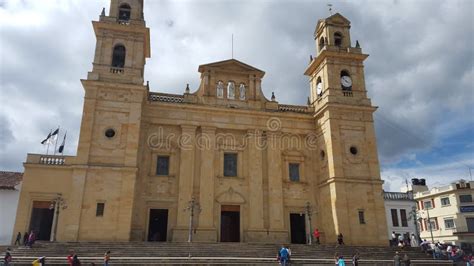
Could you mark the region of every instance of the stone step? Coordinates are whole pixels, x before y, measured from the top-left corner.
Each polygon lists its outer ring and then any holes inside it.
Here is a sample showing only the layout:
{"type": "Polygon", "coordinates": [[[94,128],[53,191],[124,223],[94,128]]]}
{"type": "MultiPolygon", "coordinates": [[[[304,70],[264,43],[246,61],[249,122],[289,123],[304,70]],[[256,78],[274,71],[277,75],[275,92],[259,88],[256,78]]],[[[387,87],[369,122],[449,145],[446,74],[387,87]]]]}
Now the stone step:
{"type": "MultiPolygon", "coordinates": [[[[55,243],[38,241],[32,249],[21,247],[15,247],[12,252],[15,262],[30,264],[36,257],[47,256],[47,264],[62,264],[66,263],[66,257],[70,250],[74,250],[83,263],[102,263],[102,257],[106,250],[111,250],[114,264],[138,265],[165,264],[211,264],[215,265],[222,264],[243,264],[247,265],[275,263],[277,253],[281,246],[274,244],[224,243],[178,243],[156,242],[75,242],[55,243]]],[[[292,260],[299,265],[333,265],[333,257],[336,252],[349,259],[357,249],[363,262],[361,265],[369,265],[391,263],[394,255],[398,248],[390,247],[360,247],[325,245],[303,245],[291,244],[290,247],[292,251],[292,260]]],[[[419,248],[408,248],[400,253],[408,254],[412,261],[418,263],[413,265],[445,265],[446,261],[434,261],[430,256],[420,252],[419,248]]]]}

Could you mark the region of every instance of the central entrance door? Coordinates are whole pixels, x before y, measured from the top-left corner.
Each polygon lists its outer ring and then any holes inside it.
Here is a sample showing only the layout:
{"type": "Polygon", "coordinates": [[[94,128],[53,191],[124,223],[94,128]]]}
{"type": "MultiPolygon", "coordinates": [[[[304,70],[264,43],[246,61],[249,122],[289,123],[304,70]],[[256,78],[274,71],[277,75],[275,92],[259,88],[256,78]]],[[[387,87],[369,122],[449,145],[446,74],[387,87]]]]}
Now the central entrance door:
{"type": "Polygon", "coordinates": [[[305,215],[303,214],[297,214],[291,213],[290,216],[290,223],[291,239],[291,243],[298,244],[306,244],[306,238],[305,219],[305,215]]]}
{"type": "Polygon", "coordinates": [[[168,209],[150,209],[149,221],[148,236],[148,241],[167,241],[167,236],[168,214],[168,209]]]}
{"type": "Polygon", "coordinates": [[[29,230],[28,234],[33,230],[36,234],[36,240],[50,240],[54,213],[54,209],[50,209],[51,203],[50,201],[34,201],[33,206],[30,223],[29,230]]]}
{"type": "Polygon", "coordinates": [[[240,205],[221,205],[221,228],[220,232],[221,242],[240,242],[240,205]]]}

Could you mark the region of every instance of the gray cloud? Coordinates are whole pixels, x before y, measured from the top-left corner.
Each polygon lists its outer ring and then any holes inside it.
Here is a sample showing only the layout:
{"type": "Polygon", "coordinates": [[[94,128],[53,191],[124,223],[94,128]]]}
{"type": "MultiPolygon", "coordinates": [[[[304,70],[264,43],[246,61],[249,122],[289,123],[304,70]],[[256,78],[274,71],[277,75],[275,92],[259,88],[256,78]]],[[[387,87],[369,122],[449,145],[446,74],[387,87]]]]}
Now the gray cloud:
{"type": "MultiPolygon", "coordinates": [[[[473,124],[473,63],[474,9],[472,1],[367,1],[333,1],[334,9],[352,21],[351,41],[359,40],[364,52],[371,54],[365,65],[367,90],[375,105],[380,106],[375,117],[380,159],[384,163],[397,162],[410,154],[429,149],[441,139],[470,128],[473,124]]],[[[306,104],[309,88],[307,79],[303,74],[311,54],[316,54],[312,35],[318,19],[328,16],[326,2],[302,1],[188,1],[167,1],[145,1],[145,18],[151,30],[152,59],[147,61],[145,79],[150,81],[152,90],[182,94],[187,82],[195,90],[200,82],[197,67],[201,64],[228,59],[231,55],[231,35],[234,34],[234,57],[267,72],[262,87],[268,98],[273,90],[281,103],[306,104]]],[[[2,158],[1,168],[19,170],[27,152],[44,152],[43,147],[38,143],[49,130],[59,124],[68,129],[67,153],[75,153],[82,110],[83,90],[79,81],[91,69],[95,40],[90,20],[97,20],[102,7],[108,9],[109,1],[76,1],[8,1],[0,7],[1,41],[1,115],[9,120],[15,138],[6,140],[11,144],[2,146],[1,155],[8,154],[8,159],[2,158]]]]}

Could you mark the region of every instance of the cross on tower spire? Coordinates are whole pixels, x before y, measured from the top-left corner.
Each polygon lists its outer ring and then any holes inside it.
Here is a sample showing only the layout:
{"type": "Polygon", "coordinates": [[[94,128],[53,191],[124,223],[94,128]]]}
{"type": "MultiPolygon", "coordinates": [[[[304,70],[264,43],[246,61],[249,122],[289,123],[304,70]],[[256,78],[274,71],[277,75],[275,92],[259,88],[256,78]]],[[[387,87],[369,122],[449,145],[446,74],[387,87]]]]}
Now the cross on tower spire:
{"type": "Polygon", "coordinates": [[[329,11],[330,15],[332,15],[332,4],[330,3],[327,4],[329,11]]]}

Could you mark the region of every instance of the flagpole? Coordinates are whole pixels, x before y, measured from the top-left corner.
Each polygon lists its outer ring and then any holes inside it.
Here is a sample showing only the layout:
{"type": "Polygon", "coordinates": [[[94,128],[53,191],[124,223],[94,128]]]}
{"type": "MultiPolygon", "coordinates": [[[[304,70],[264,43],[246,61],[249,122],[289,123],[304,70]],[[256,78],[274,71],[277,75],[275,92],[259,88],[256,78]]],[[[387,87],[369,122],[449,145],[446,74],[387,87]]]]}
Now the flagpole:
{"type": "Polygon", "coordinates": [[[56,137],[54,151],[53,155],[57,154],[56,153],[57,146],[57,142],[59,138],[60,126],[58,126],[58,134],[57,132],[56,137]]]}
{"type": "Polygon", "coordinates": [[[66,131],[63,138],[63,141],[60,147],[61,151],[61,153],[60,151],[61,155],[63,155],[65,143],[67,132],[68,131],[66,131]],[[62,146],[62,150],[61,148],[62,146]]]}

